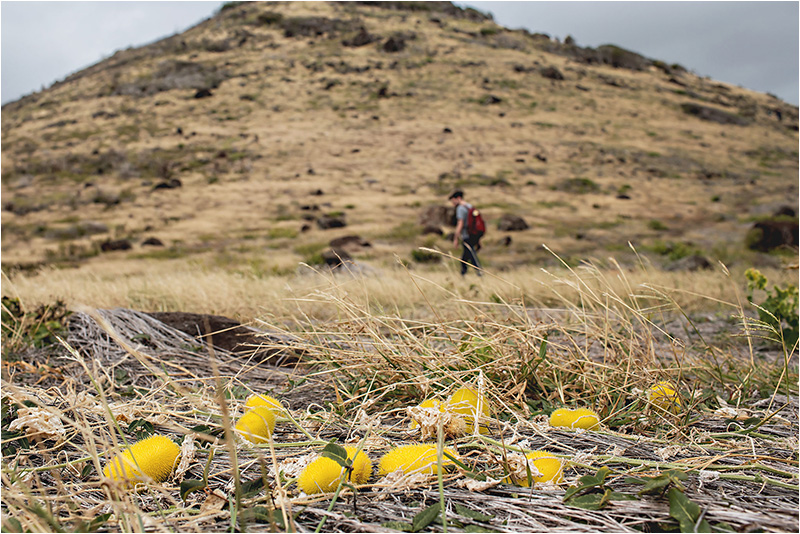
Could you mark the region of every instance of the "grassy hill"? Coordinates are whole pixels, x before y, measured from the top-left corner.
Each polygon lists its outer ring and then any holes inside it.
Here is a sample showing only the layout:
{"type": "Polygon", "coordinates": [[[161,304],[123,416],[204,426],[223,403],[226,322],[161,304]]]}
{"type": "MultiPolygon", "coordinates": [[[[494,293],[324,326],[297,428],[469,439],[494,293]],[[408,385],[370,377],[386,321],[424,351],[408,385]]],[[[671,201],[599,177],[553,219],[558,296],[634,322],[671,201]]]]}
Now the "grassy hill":
{"type": "Polygon", "coordinates": [[[591,49],[496,25],[487,15],[441,3],[368,2],[348,3],[229,3],[214,16],[183,33],[140,48],[125,50],[44,90],[2,107],[2,264],[7,274],[46,266],[73,267],[72,273],[167,272],[188,264],[258,276],[295,273],[298,262],[319,263],[332,239],[355,234],[371,245],[350,250],[357,261],[380,270],[404,261],[419,269],[441,269],[416,250],[420,246],[452,252],[444,219],[436,224],[444,235],[424,234],[421,217],[430,206],[446,206],[446,195],[457,186],[483,210],[490,226],[483,252],[484,267],[496,272],[560,263],[543,244],[572,266],[584,258],[613,256],[624,264],[637,261],[629,243],[658,269],[695,253],[733,265],[780,266],[779,258],[746,248],[750,226],[785,206],[798,211],[798,110],[776,98],[693,75],[690,66],[670,65],[611,45],[591,49]],[[508,216],[522,217],[528,229],[505,232],[497,227],[508,216]],[[323,230],[326,215],[347,225],[323,230]],[[131,249],[103,252],[104,248],[129,244],[131,249]]]}

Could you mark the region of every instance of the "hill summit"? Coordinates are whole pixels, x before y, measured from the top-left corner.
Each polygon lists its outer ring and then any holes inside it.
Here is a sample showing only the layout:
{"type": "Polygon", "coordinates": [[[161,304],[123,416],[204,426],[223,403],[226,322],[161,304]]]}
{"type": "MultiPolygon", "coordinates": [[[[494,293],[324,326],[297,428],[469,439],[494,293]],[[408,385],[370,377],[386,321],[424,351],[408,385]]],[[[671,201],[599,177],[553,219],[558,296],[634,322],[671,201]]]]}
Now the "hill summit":
{"type": "Polygon", "coordinates": [[[266,272],[291,272],[299,262],[331,262],[330,248],[379,267],[403,260],[423,263],[440,257],[422,254],[418,247],[451,249],[446,237],[452,229],[445,196],[458,187],[481,208],[489,224],[484,251],[485,267],[495,269],[555,261],[542,243],[571,263],[590,255],[632,255],[629,244],[667,269],[686,258],[774,264],[770,250],[797,244],[798,162],[798,108],[771,96],[696,76],[685,68],[607,44],[595,49],[497,25],[489,15],[443,2],[251,2],[226,4],[216,15],[185,32],[142,47],[124,50],[43,90],[2,107],[2,261],[5,269],[191,258],[234,269],[251,264],[266,272]]]}

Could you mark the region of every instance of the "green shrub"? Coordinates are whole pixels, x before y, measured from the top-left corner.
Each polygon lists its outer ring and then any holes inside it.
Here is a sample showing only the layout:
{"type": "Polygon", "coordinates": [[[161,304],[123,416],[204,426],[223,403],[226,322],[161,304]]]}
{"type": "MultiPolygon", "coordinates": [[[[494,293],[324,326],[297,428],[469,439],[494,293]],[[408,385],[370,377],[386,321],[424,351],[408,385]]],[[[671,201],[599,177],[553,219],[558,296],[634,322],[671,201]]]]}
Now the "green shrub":
{"type": "Polygon", "coordinates": [[[411,253],[412,260],[418,263],[437,263],[441,262],[441,255],[427,250],[418,249],[414,249],[411,253]]]}
{"type": "Polygon", "coordinates": [[[748,281],[748,293],[747,297],[749,302],[756,304],[760,320],[774,329],[776,334],[780,333],[783,344],[790,352],[797,343],[800,332],[800,328],[798,324],[798,307],[800,303],[798,295],[798,287],[790,283],[784,288],[775,285],[770,293],[766,288],[768,282],[765,276],[757,269],[751,268],[744,273],[748,281]],[[766,299],[758,305],[753,301],[755,290],[766,291],[766,299]]]}
{"type": "Polygon", "coordinates": [[[660,221],[653,219],[655,220],[650,220],[648,223],[648,228],[652,230],[659,231],[663,231],[668,230],[667,226],[666,226],[660,221]]]}

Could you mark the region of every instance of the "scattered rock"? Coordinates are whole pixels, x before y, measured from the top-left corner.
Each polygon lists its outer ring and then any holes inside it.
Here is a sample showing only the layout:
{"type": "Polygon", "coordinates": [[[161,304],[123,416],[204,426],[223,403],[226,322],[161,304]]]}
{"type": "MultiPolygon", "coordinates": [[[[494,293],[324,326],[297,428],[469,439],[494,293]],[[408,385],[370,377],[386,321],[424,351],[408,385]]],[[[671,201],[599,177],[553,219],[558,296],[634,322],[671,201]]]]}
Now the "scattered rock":
{"type": "Polygon", "coordinates": [[[166,189],[171,189],[178,188],[182,187],[182,182],[178,179],[174,178],[167,181],[160,182],[153,187],[153,190],[166,189]]]}
{"type": "Polygon", "coordinates": [[[339,250],[352,253],[358,252],[364,248],[368,248],[372,247],[371,243],[356,235],[348,235],[333,239],[328,243],[333,250],[339,250]]]}
{"type": "Polygon", "coordinates": [[[102,252],[119,251],[128,250],[132,249],[132,245],[130,241],[126,239],[121,239],[119,240],[108,240],[101,243],[100,248],[102,252]]]}
{"type": "Polygon", "coordinates": [[[142,246],[155,246],[162,247],[164,246],[163,242],[159,239],[155,237],[149,237],[142,242],[142,246]]]}
{"type": "Polygon", "coordinates": [[[441,228],[437,225],[424,225],[421,231],[421,235],[428,235],[432,234],[439,235],[445,235],[441,228]]]}
{"type": "Polygon", "coordinates": [[[352,262],[352,258],[350,254],[344,250],[339,248],[331,248],[322,252],[321,255],[326,265],[334,269],[339,267],[346,262],[352,262]]]}
{"type": "Polygon", "coordinates": [[[199,90],[195,93],[194,98],[197,99],[205,98],[213,96],[213,94],[210,89],[204,88],[199,90]]]}
{"type": "Polygon", "coordinates": [[[438,205],[426,207],[424,208],[418,217],[418,221],[421,226],[426,227],[453,226],[456,224],[455,219],[455,209],[456,208],[438,205]]]}
{"type": "Polygon", "coordinates": [[[326,229],[339,228],[347,226],[344,216],[323,215],[316,220],[318,226],[322,229],[326,229]]]}
{"type": "Polygon", "coordinates": [[[690,271],[707,270],[712,268],[712,264],[705,256],[697,255],[691,255],[670,263],[664,267],[666,271],[690,271]]]}
{"type": "Polygon", "coordinates": [[[697,117],[703,120],[724,124],[730,124],[742,126],[746,126],[750,124],[750,120],[744,117],[737,115],[715,108],[701,105],[694,103],[683,103],[680,108],[686,113],[697,117]]]}
{"type": "Polygon", "coordinates": [[[551,66],[547,67],[540,68],[540,74],[544,77],[549,79],[561,81],[565,79],[562,73],[555,67],[551,66]]]}
{"type": "Polygon", "coordinates": [[[772,219],[756,222],[747,233],[745,239],[746,244],[749,249],[764,252],[768,252],[780,248],[789,247],[798,248],[798,218],[792,219],[772,219]]]}
{"type": "Polygon", "coordinates": [[[528,229],[529,226],[522,217],[505,213],[498,222],[497,226],[499,231],[520,231],[528,229]]]}

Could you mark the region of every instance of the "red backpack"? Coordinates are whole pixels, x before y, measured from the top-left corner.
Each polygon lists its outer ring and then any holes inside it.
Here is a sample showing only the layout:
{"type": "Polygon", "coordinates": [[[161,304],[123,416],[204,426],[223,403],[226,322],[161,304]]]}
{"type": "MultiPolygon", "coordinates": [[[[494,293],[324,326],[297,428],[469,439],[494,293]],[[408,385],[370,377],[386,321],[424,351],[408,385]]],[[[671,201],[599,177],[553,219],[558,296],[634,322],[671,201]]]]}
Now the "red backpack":
{"type": "Polygon", "coordinates": [[[467,231],[470,236],[476,236],[479,238],[485,234],[486,228],[484,220],[479,210],[473,206],[470,205],[467,217],[466,225],[467,231]]]}

